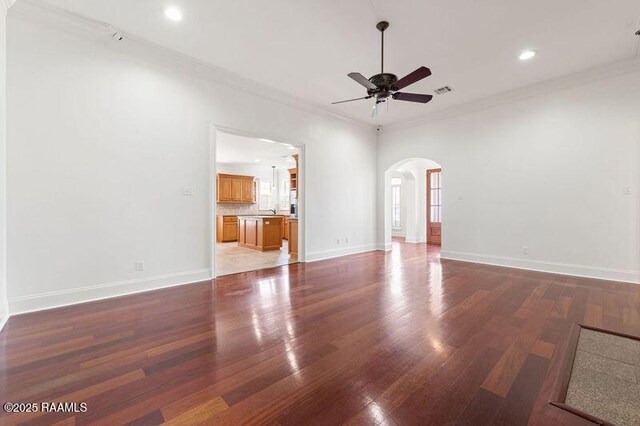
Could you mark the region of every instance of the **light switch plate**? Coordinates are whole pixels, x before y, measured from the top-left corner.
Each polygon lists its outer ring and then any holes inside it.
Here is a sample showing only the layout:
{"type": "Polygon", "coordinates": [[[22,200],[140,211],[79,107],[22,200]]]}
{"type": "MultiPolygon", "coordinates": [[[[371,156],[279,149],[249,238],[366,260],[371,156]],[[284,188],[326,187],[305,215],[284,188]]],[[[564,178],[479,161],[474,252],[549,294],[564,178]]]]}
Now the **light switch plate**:
{"type": "Polygon", "coordinates": [[[194,188],[189,186],[183,188],[183,195],[186,196],[193,196],[194,194],[194,188]]]}

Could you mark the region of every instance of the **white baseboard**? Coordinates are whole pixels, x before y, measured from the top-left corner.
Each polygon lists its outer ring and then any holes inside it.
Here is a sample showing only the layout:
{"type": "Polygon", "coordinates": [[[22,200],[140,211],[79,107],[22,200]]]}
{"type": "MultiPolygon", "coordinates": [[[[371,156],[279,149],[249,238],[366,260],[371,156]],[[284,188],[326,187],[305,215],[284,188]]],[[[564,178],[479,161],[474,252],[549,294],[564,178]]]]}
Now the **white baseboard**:
{"type": "Polygon", "coordinates": [[[110,283],[100,284],[84,287],[11,298],[9,300],[9,311],[11,315],[48,309],[111,298],[126,295],[193,283],[210,280],[211,276],[209,268],[199,270],[130,280],[110,283]]]}
{"type": "Polygon", "coordinates": [[[392,249],[392,243],[380,243],[376,245],[376,250],[387,251],[391,251],[392,249]]]}
{"type": "Polygon", "coordinates": [[[0,319],[0,333],[6,324],[10,316],[9,313],[9,306],[7,302],[3,303],[2,307],[0,311],[1,314],[0,319]]]}
{"type": "Polygon", "coordinates": [[[640,284],[640,271],[633,271],[602,267],[598,267],[534,260],[525,260],[521,259],[479,254],[450,251],[441,251],[441,258],[446,259],[508,267],[529,270],[559,274],[615,281],[619,281],[640,284]]]}
{"type": "Polygon", "coordinates": [[[361,253],[377,250],[377,244],[367,244],[369,245],[354,246],[341,249],[333,250],[321,251],[323,252],[307,253],[305,261],[307,262],[311,262],[328,259],[361,253]]]}
{"type": "Polygon", "coordinates": [[[0,333],[8,321],[10,316],[9,315],[5,315],[0,318],[0,333]]]}

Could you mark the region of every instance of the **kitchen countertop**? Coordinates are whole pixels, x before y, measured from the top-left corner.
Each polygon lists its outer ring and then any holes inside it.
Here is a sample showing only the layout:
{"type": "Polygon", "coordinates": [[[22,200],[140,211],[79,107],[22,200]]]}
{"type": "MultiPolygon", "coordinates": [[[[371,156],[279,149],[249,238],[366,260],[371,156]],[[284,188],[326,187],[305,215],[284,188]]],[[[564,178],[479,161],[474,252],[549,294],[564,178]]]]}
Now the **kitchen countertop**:
{"type": "Polygon", "coordinates": [[[241,216],[238,216],[239,218],[258,219],[280,218],[284,218],[286,216],[282,215],[245,215],[241,216]]]}
{"type": "Polygon", "coordinates": [[[277,215],[269,214],[262,215],[260,214],[250,214],[240,215],[225,214],[221,215],[217,215],[217,216],[222,217],[273,217],[281,217],[285,218],[296,219],[296,221],[298,217],[285,214],[275,214],[277,215]]]}

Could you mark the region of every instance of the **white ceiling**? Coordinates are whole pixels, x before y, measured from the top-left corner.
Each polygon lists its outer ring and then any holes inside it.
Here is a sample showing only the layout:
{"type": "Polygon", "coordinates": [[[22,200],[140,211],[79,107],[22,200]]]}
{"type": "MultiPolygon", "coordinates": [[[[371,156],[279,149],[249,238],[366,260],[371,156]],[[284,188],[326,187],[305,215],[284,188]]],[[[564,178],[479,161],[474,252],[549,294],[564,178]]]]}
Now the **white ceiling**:
{"type": "Polygon", "coordinates": [[[635,30],[639,27],[640,1],[636,0],[392,0],[269,0],[67,0],[44,0],[49,3],[93,19],[109,23],[126,32],[226,69],[242,76],[287,92],[299,98],[328,107],[340,114],[376,124],[391,124],[411,119],[446,108],[599,65],[628,58],[637,53],[635,30]],[[380,71],[379,35],[374,24],[383,18],[391,22],[385,37],[385,70],[401,77],[421,65],[430,67],[434,75],[404,90],[413,92],[432,93],[438,86],[451,85],[455,92],[437,97],[428,105],[396,101],[391,104],[387,113],[376,119],[370,119],[372,100],[329,106],[331,102],[365,95],[365,90],[347,77],[347,72],[358,71],[368,77],[380,71]],[[184,18],[181,22],[168,21],[162,11],[170,4],[183,10],[184,18]],[[526,48],[539,50],[539,56],[524,64],[516,58],[526,48]]]}
{"type": "Polygon", "coordinates": [[[269,167],[274,166],[281,168],[290,168],[295,167],[295,161],[291,156],[297,153],[297,149],[291,149],[290,145],[277,142],[267,142],[259,139],[219,132],[216,136],[216,162],[228,164],[249,164],[269,167]]]}

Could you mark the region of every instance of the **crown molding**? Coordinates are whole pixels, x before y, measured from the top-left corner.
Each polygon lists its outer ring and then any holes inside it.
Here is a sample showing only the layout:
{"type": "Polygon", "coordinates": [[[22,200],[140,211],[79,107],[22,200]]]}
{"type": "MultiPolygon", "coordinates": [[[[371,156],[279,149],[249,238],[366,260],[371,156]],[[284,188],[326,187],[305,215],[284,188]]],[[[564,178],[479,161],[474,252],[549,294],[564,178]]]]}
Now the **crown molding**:
{"type": "Polygon", "coordinates": [[[6,15],[8,11],[8,9],[18,0],[0,0],[0,13],[4,15],[6,15]]]}
{"type": "MultiPolygon", "coordinates": [[[[204,61],[168,48],[120,30],[105,22],[97,21],[38,0],[23,0],[12,9],[12,15],[42,23],[59,30],[84,38],[88,37],[102,44],[124,53],[142,58],[155,64],[228,86],[300,110],[325,118],[335,119],[374,131],[375,127],[372,123],[355,119],[335,112],[328,107],[299,98],[287,92],[244,77],[204,61]],[[123,36],[123,40],[118,42],[111,37],[115,31],[123,36]]],[[[0,0],[6,2],[11,0],[0,0]]]]}
{"type": "Polygon", "coordinates": [[[553,79],[544,81],[473,101],[457,105],[416,118],[388,125],[383,127],[384,131],[393,130],[401,128],[410,128],[475,112],[540,96],[605,79],[640,71],[640,57],[634,56],[620,61],[584,70],[553,79]]]}
{"type": "MultiPolygon", "coordinates": [[[[97,21],[38,0],[22,0],[11,8],[11,16],[19,16],[40,22],[62,31],[93,40],[121,52],[144,59],[152,63],[231,87],[321,117],[335,119],[374,131],[377,127],[383,132],[397,129],[414,127],[471,113],[547,94],[600,80],[630,73],[640,71],[640,57],[636,51],[632,57],[616,62],[584,70],[458,105],[414,118],[385,125],[380,125],[337,113],[328,107],[299,98],[289,93],[250,79],[203,61],[119,30],[108,23],[97,21]],[[124,41],[116,42],[111,36],[116,31],[124,37],[124,41]]],[[[0,0],[0,7],[9,7],[17,0],[0,0]]]]}

